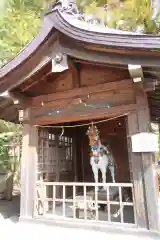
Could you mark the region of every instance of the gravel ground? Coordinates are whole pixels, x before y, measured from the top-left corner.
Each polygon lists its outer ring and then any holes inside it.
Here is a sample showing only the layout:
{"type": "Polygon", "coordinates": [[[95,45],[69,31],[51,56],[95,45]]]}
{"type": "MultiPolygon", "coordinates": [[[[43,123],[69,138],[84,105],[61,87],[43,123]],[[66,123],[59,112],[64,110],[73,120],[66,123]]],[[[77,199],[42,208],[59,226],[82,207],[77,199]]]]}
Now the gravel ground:
{"type": "Polygon", "coordinates": [[[22,222],[18,222],[19,206],[19,199],[16,195],[13,199],[13,202],[10,202],[0,201],[0,240],[14,240],[12,239],[20,240],[45,239],[55,239],[62,240],[60,239],[77,240],[81,239],[86,240],[95,240],[99,239],[104,240],[117,240],[115,239],[122,240],[138,240],[142,239],[147,240],[160,240],[160,233],[154,233],[146,231],[141,231],[137,229],[133,231],[121,228],[117,229],[109,227],[104,229],[104,228],[99,229],[95,227],[89,230],[84,229],[83,226],[79,226],[67,228],[63,226],[53,225],[37,224],[33,222],[32,223],[22,222]]]}
{"type": "Polygon", "coordinates": [[[0,200],[0,219],[10,219],[17,222],[19,214],[20,206],[20,199],[19,195],[15,195],[14,197],[13,195],[13,200],[11,201],[0,200]]]}
{"type": "Polygon", "coordinates": [[[124,229],[117,230],[113,229],[101,230],[96,230],[94,229],[88,230],[81,228],[78,227],[74,228],[69,228],[54,226],[49,226],[44,224],[26,223],[14,223],[9,220],[5,220],[4,224],[0,223],[0,239],[10,240],[14,239],[18,240],[39,239],[39,240],[43,239],[55,239],[62,240],[60,239],[71,240],[82,240],[80,239],[87,240],[91,239],[94,240],[100,239],[103,240],[107,240],[105,239],[114,240],[116,239],[121,240],[138,240],[142,239],[147,240],[159,240],[160,238],[160,233],[153,233],[145,231],[141,231],[141,232],[137,230],[132,232],[128,230],[124,229]]]}

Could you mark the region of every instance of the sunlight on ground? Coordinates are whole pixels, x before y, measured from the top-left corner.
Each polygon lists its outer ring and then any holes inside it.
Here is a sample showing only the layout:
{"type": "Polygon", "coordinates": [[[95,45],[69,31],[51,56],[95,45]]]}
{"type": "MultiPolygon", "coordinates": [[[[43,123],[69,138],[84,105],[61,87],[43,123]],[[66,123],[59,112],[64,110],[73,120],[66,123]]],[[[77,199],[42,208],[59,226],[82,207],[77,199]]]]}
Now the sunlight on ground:
{"type": "Polygon", "coordinates": [[[5,223],[9,224],[7,223],[12,224],[13,224],[17,222],[18,221],[18,217],[17,216],[13,216],[9,218],[5,218],[0,212],[0,227],[1,225],[1,224],[5,223]]]}

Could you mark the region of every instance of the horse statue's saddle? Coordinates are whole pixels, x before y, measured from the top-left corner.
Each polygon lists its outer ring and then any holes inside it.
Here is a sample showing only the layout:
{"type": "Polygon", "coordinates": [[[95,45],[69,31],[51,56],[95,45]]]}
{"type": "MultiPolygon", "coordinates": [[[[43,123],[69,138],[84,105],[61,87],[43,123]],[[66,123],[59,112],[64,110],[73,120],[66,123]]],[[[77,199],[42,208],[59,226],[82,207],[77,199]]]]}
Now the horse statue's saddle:
{"type": "MultiPolygon", "coordinates": [[[[99,151],[99,156],[103,156],[102,157],[105,155],[108,155],[108,153],[102,146],[99,151]]],[[[94,146],[93,144],[92,149],[92,150],[96,151],[98,149],[96,145],[94,146]]],[[[93,152],[91,151],[90,155],[91,153],[91,156],[94,156],[93,152]]]]}

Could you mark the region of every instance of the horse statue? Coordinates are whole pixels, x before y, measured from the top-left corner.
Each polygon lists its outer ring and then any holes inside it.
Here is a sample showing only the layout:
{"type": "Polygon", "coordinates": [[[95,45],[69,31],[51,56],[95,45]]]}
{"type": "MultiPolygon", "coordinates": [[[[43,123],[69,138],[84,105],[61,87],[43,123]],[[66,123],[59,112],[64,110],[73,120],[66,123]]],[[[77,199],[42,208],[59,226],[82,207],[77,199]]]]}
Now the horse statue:
{"type": "MultiPolygon", "coordinates": [[[[115,184],[115,163],[111,153],[110,152],[107,147],[102,144],[100,139],[99,132],[99,131],[96,126],[92,124],[92,126],[89,126],[87,133],[87,134],[89,138],[89,142],[91,149],[91,153],[90,164],[91,164],[95,182],[98,183],[98,171],[100,170],[102,175],[102,179],[103,183],[106,183],[106,174],[107,168],[109,168],[111,175],[113,184],[114,182],[115,184]]],[[[104,190],[104,187],[103,188],[104,190]]]]}

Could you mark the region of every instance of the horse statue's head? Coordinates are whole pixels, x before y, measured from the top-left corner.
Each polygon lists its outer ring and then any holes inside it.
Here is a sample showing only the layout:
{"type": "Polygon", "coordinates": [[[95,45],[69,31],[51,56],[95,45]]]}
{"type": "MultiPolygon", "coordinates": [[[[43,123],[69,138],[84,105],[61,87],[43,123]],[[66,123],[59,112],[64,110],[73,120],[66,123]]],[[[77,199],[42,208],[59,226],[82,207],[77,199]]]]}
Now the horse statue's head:
{"type": "Polygon", "coordinates": [[[93,126],[89,126],[89,127],[86,134],[87,134],[89,138],[89,142],[90,146],[94,145],[99,139],[99,131],[95,125],[91,125],[93,126]]]}

